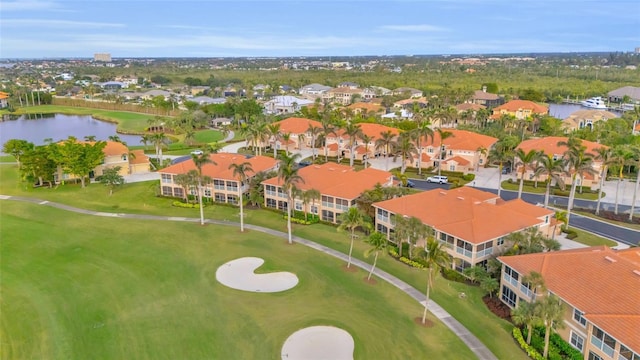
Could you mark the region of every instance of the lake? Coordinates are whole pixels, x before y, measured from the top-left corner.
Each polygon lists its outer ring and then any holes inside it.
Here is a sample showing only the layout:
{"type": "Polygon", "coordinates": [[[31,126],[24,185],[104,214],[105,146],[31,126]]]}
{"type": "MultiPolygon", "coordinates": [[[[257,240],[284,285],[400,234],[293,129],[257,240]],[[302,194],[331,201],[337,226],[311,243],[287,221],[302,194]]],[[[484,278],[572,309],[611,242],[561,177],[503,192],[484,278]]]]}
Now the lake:
{"type": "Polygon", "coordinates": [[[67,139],[70,135],[82,140],[87,136],[94,136],[99,140],[108,140],[108,137],[116,135],[130,146],[141,145],[140,141],[141,137],[136,135],[123,135],[116,132],[116,124],[98,120],[86,115],[38,114],[31,114],[27,115],[22,115],[13,119],[5,120],[0,122],[0,145],[11,139],[23,139],[31,142],[37,145],[43,145],[45,139],[50,138],[56,141],[67,139]]]}
{"type": "MultiPolygon", "coordinates": [[[[564,119],[574,112],[580,110],[587,110],[589,109],[580,105],[570,104],[560,104],[550,103],[549,106],[549,115],[560,119],[564,119]]],[[[619,116],[621,116],[621,113],[617,111],[609,111],[619,116]]]]}

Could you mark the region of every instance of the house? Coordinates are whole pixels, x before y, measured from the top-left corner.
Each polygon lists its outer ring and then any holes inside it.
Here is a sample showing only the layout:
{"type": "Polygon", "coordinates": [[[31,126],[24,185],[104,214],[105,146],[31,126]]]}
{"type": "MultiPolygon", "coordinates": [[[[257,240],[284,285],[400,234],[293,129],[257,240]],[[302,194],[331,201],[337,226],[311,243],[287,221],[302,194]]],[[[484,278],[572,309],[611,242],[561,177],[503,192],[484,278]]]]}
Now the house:
{"type": "Polygon", "coordinates": [[[392,90],[383,87],[375,86],[371,86],[366,89],[370,89],[376,96],[377,97],[381,97],[392,94],[392,90]]]}
{"type": "MultiPolygon", "coordinates": [[[[313,165],[302,168],[297,173],[304,180],[295,186],[303,192],[312,189],[319,190],[321,198],[306,205],[298,195],[294,200],[294,209],[298,211],[305,211],[319,216],[321,220],[337,224],[340,213],[347,211],[349,207],[356,206],[356,199],[365,191],[374,188],[378,183],[382,186],[393,186],[393,176],[390,172],[369,168],[358,171],[344,165],[332,163],[326,163],[322,165],[313,165]]],[[[265,206],[281,210],[287,210],[287,198],[281,187],[281,180],[275,177],[262,182],[265,187],[265,206]]]]}
{"type": "Polygon", "coordinates": [[[128,85],[122,82],[116,81],[106,81],[108,82],[96,83],[94,84],[105,90],[110,90],[114,91],[115,90],[119,90],[123,88],[126,88],[128,85]]]}
{"type": "Polygon", "coordinates": [[[165,100],[169,99],[169,98],[172,94],[171,92],[163,90],[151,90],[139,95],[142,100],[150,100],[158,96],[162,96],[165,100]]]}
{"type": "Polygon", "coordinates": [[[361,98],[365,90],[359,88],[339,87],[330,90],[322,94],[323,101],[332,102],[338,103],[344,105],[348,105],[353,103],[354,99],[361,98]]]}
{"type": "Polygon", "coordinates": [[[621,102],[625,96],[629,96],[631,103],[640,104],[640,87],[628,86],[622,87],[609,92],[607,94],[609,101],[616,102],[621,102]]]}
{"type": "Polygon", "coordinates": [[[479,110],[480,111],[486,109],[486,106],[478,104],[472,103],[463,103],[454,106],[458,114],[458,116],[455,122],[456,126],[462,124],[467,124],[470,122],[475,122],[479,110]]]}
{"type": "Polygon", "coordinates": [[[393,107],[396,109],[404,109],[409,111],[413,111],[415,107],[422,109],[426,108],[428,105],[428,101],[424,96],[419,98],[413,98],[405,99],[394,102],[393,107]]]}
{"type": "Polygon", "coordinates": [[[486,92],[486,86],[481,90],[476,90],[472,96],[468,101],[469,103],[481,105],[490,108],[498,106],[504,104],[504,98],[503,98],[496,94],[486,92]]]}
{"type": "MultiPolygon", "coordinates": [[[[354,145],[355,145],[354,149],[355,155],[354,159],[359,160],[364,160],[365,157],[372,158],[381,152],[375,148],[375,141],[381,138],[381,134],[385,132],[391,132],[396,139],[400,132],[399,129],[375,123],[359,123],[358,125],[363,135],[365,135],[371,139],[368,143],[364,143],[362,138],[357,138],[354,145]]],[[[330,156],[337,156],[338,151],[342,151],[341,156],[350,157],[350,148],[349,137],[342,128],[327,136],[328,152],[330,156]]]]}
{"type": "Polygon", "coordinates": [[[319,96],[332,89],[332,87],[323,85],[317,83],[313,83],[313,84],[306,85],[300,88],[299,93],[301,95],[308,95],[319,96]]]}
{"type": "Polygon", "coordinates": [[[359,84],[352,82],[346,81],[339,84],[338,83],[338,87],[344,87],[348,88],[355,89],[359,88],[359,84]]]}
{"type": "MultiPolygon", "coordinates": [[[[543,137],[545,138],[528,139],[519,144],[516,149],[521,149],[526,153],[532,150],[542,151],[546,155],[550,155],[555,159],[559,159],[564,157],[568,147],[564,145],[557,145],[561,142],[566,143],[569,139],[566,137],[543,137]]],[[[600,178],[600,174],[602,170],[602,161],[596,158],[598,148],[606,148],[607,146],[598,143],[582,140],[581,144],[586,147],[585,152],[594,156],[592,167],[595,174],[585,174],[584,178],[578,177],[576,185],[590,187],[599,184],[600,178]]],[[[531,168],[525,170],[525,180],[532,180],[545,181],[549,175],[541,175],[536,179],[531,168]]],[[[565,174],[560,175],[565,184],[571,184],[571,175],[565,174]]],[[[519,179],[521,175],[520,171],[516,171],[516,175],[519,179]]]]}
{"type": "Polygon", "coordinates": [[[518,120],[530,118],[535,115],[547,115],[549,111],[548,107],[536,103],[528,100],[512,100],[493,109],[492,119],[499,119],[503,115],[507,115],[514,116],[518,120]]]}
{"type": "MultiPolygon", "coordinates": [[[[466,173],[476,171],[480,166],[484,166],[487,162],[488,152],[498,140],[497,138],[465,130],[447,129],[445,130],[453,135],[442,140],[438,131],[434,132],[433,138],[422,139],[421,147],[423,156],[426,155],[430,161],[422,161],[420,165],[424,168],[436,167],[440,166],[441,170],[450,171],[456,171],[466,173]],[[439,157],[438,148],[442,145],[442,152],[439,157]],[[439,163],[438,158],[444,159],[439,163]]],[[[407,166],[418,167],[418,162],[416,158],[413,164],[407,164],[407,166]]]]}
{"type": "MultiPolygon", "coordinates": [[[[279,125],[279,129],[280,134],[290,134],[290,149],[294,149],[311,148],[312,135],[307,130],[312,127],[322,128],[322,123],[315,120],[304,118],[293,117],[272,123],[275,125],[279,125]]],[[[282,145],[282,140],[278,140],[275,145],[277,149],[280,149],[282,145]]],[[[273,139],[269,139],[269,143],[273,146],[273,139]]]]}
{"type": "Polygon", "coordinates": [[[294,113],[298,111],[303,107],[304,107],[315,103],[309,100],[295,97],[293,96],[286,95],[282,96],[276,96],[264,104],[265,112],[269,114],[283,114],[294,113]]]}
{"type": "Polygon", "coordinates": [[[592,130],[595,123],[599,121],[606,121],[612,118],[618,117],[617,115],[611,112],[604,110],[579,110],[572,113],[566,118],[563,121],[561,125],[565,132],[569,132],[581,129],[587,127],[592,130]]]}
{"type": "Polygon", "coordinates": [[[460,187],[451,190],[435,189],[375,203],[372,205],[376,210],[375,226],[377,231],[387,235],[390,240],[394,238],[395,217],[400,216],[417,218],[435,230],[435,238],[445,245],[446,251],[456,260],[452,263],[456,270],[460,271],[473,266],[486,266],[488,260],[506,249],[505,238],[512,233],[535,227],[547,236],[553,230],[550,226],[553,211],[527,203],[519,199],[504,201],[495,194],[470,187],[460,187]]]}
{"type": "Polygon", "coordinates": [[[376,116],[384,113],[385,109],[382,105],[369,102],[356,102],[346,107],[352,110],[354,114],[360,114],[364,117],[367,116],[372,115],[376,116]]]}
{"type": "Polygon", "coordinates": [[[395,89],[392,91],[392,95],[399,95],[408,96],[411,98],[419,98],[423,96],[423,92],[417,89],[408,87],[402,87],[395,89]]]}
{"type": "Polygon", "coordinates": [[[565,313],[562,327],[555,330],[561,337],[584,355],[584,359],[597,360],[611,360],[640,359],[640,337],[638,331],[640,324],[640,251],[636,248],[621,250],[613,250],[605,245],[585,248],[523,255],[497,257],[502,264],[502,272],[500,280],[500,299],[512,309],[517,307],[520,302],[530,302],[539,297],[546,296],[544,292],[537,293],[523,278],[533,272],[541,274],[547,291],[560,299],[564,306],[565,313]]]}
{"type": "Polygon", "coordinates": [[[212,88],[209,86],[193,86],[188,90],[190,91],[190,95],[195,96],[200,95],[198,94],[203,94],[209,91],[212,88]]]}
{"type": "Polygon", "coordinates": [[[196,102],[200,105],[218,104],[222,104],[226,103],[227,99],[225,98],[212,98],[208,96],[199,96],[188,99],[188,101],[196,102]]]}
{"type": "Polygon", "coordinates": [[[9,94],[5,92],[1,92],[0,90],[0,109],[3,108],[5,108],[9,106],[8,102],[9,96],[9,94]]]}
{"type": "MultiPolygon", "coordinates": [[[[215,164],[205,164],[202,168],[202,174],[212,179],[210,183],[203,184],[203,197],[217,202],[237,204],[239,191],[241,190],[243,194],[249,192],[249,184],[245,183],[241,184],[237,177],[233,175],[233,170],[229,169],[230,164],[237,164],[247,162],[251,165],[253,171],[246,174],[250,180],[258,172],[269,172],[277,169],[277,161],[273,158],[262,156],[247,156],[238,154],[224,153],[210,154],[210,158],[215,164]]],[[[158,171],[161,177],[161,194],[164,196],[182,198],[184,197],[185,188],[176,182],[177,175],[185,174],[192,170],[197,170],[193,160],[189,159],[158,171]]],[[[194,187],[189,188],[189,195],[196,195],[198,190],[194,187]]]]}
{"type": "Polygon", "coordinates": [[[401,109],[398,111],[392,112],[382,115],[381,118],[386,119],[410,119],[413,117],[413,113],[405,109],[401,109]]]}

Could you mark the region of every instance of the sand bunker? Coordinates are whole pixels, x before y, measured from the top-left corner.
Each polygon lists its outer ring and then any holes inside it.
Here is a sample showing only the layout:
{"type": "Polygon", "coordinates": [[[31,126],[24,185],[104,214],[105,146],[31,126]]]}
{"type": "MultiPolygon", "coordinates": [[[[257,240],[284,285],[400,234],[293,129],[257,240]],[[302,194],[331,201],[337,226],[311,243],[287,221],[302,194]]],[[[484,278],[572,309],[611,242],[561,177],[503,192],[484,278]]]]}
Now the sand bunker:
{"type": "Polygon", "coordinates": [[[281,272],[261,274],[255,274],[254,271],[264,263],[263,259],[255,257],[244,257],[226,263],[219,267],[216,272],[216,279],[224,285],[234,289],[253,292],[281,292],[292,288],[296,286],[299,280],[295,274],[288,272],[281,272]]]}
{"type": "Polygon", "coordinates": [[[328,326],[315,326],[302,329],[295,332],[286,340],[282,348],[281,359],[294,360],[353,360],[354,341],[351,335],[346,331],[336,327],[328,326]]]}

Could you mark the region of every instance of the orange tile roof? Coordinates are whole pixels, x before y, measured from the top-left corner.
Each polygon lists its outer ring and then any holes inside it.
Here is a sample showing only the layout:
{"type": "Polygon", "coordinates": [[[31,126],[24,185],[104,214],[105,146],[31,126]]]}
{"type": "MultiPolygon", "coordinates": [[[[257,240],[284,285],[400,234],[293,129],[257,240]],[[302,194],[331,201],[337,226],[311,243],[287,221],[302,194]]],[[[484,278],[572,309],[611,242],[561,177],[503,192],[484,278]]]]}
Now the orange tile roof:
{"type": "Polygon", "coordinates": [[[486,109],[486,107],[482,105],[473,103],[465,103],[457,105],[454,107],[459,111],[463,111],[470,110],[477,111],[482,109],[486,109]]]}
{"type": "MultiPolygon", "coordinates": [[[[377,184],[385,185],[393,178],[390,172],[369,168],[360,171],[356,171],[345,165],[330,163],[326,163],[321,165],[314,165],[305,167],[299,170],[298,174],[304,179],[304,183],[300,183],[296,185],[299,189],[304,190],[315,189],[321,192],[321,194],[350,200],[356,198],[366,190],[371,189],[377,184]]],[[[280,186],[281,182],[277,177],[264,181],[263,184],[280,186]]]]}
{"type": "Polygon", "coordinates": [[[640,306],[638,302],[640,294],[640,249],[634,248],[616,251],[604,246],[513,256],[498,257],[499,260],[519,273],[525,275],[534,270],[542,275],[548,289],[572,306],[583,312],[586,319],[636,352],[640,352],[640,337],[636,334],[640,326],[640,306]]]}
{"type": "MultiPolygon", "coordinates": [[[[526,153],[532,150],[540,150],[549,155],[563,155],[567,148],[566,146],[559,146],[558,142],[567,142],[568,138],[566,137],[557,137],[552,136],[535,139],[528,139],[519,144],[517,148],[523,149],[526,153]]],[[[597,155],[596,149],[607,146],[590,141],[582,140],[581,144],[586,146],[586,152],[593,155],[597,155]]]]}
{"type": "MultiPolygon", "coordinates": [[[[511,207],[507,205],[510,201],[499,204],[496,204],[497,195],[469,187],[462,187],[450,190],[444,190],[436,189],[372,204],[375,206],[389,211],[393,213],[416,217],[435,229],[464,240],[471,243],[478,244],[518,231],[537,225],[542,224],[541,220],[522,211],[522,216],[513,216],[513,209],[524,205],[517,204],[511,207]]],[[[546,210],[550,216],[554,211],[546,210]]],[[[535,207],[534,205],[524,204],[528,206],[535,207]]]]}
{"type": "Polygon", "coordinates": [[[459,164],[460,165],[468,165],[470,162],[467,160],[459,156],[455,156],[445,160],[444,163],[448,163],[449,161],[453,161],[459,164]]]}
{"type": "MultiPolygon", "coordinates": [[[[375,123],[357,123],[363,134],[372,137],[372,142],[381,137],[380,134],[387,131],[391,131],[396,137],[401,132],[399,129],[375,123]]],[[[348,135],[346,135],[344,129],[336,129],[335,134],[332,138],[337,137],[341,137],[348,140],[348,135]]]]}
{"type": "Polygon", "coordinates": [[[420,97],[422,98],[415,98],[405,99],[394,102],[394,105],[401,105],[399,106],[411,104],[415,103],[428,104],[428,100],[424,97],[420,97]]]}
{"type": "Polygon", "coordinates": [[[304,118],[291,117],[274,123],[280,125],[280,133],[289,133],[298,134],[305,133],[310,126],[322,128],[322,124],[318,121],[310,119],[304,118]]]}
{"type": "MultiPolygon", "coordinates": [[[[462,150],[477,151],[478,148],[482,147],[489,149],[498,139],[493,137],[465,130],[447,129],[446,130],[454,135],[444,140],[443,144],[447,146],[449,149],[456,150],[462,150]]],[[[422,141],[422,147],[433,146],[438,147],[440,144],[440,136],[438,132],[434,132],[433,141],[429,138],[422,141]]]]}
{"type": "Polygon", "coordinates": [[[7,99],[9,96],[9,94],[5,92],[0,92],[0,99],[7,99]]]}
{"type": "MultiPolygon", "coordinates": [[[[253,171],[248,173],[249,176],[259,172],[268,170],[276,167],[277,161],[272,158],[263,156],[256,156],[248,158],[243,155],[227,153],[210,154],[210,157],[217,165],[211,164],[207,164],[203,166],[202,171],[203,175],[216,179],[237,180],[233,174],[233,170],[229,169],[230,164],[236,164],[246,162],[251,164],[253,171]]],[[[177,174],[184,174],[191,170],[197,170],[193,161],[191,159],[178,163],[157,171],[160,173],[177,174]]]]}
{"type": "Polygon", "coordinates": [[[129,156],[129,163],[132,164],[145,164],[150,162],[148,157],[144,152],[144,150],[132,150],[131,153],[134,156],[129,156]]]}
{"type": "Polygon", "coordinates": [[[383,108],[380,104],[376,104],[368,102],[358,102],[348,106],[348,108],[353,109],[362,109],[368,112],[377,112],[383,110],[383,108]]]}
{"type": "Polygon", "coordinates": [[[531,109],[533,113],[546,114],[548,113],[548,107],[540,105],[532,101],[524,100],[512,100],[508,102],[493,109],[494,113],[503,110],[510,112],[515,112],[522,109],[531,109]]]}
{"type": "Polygon", "coordinates": [[[119,142],[111,141],[106,141],[107,144],[103,150],[103,153],[107,156],[118,156],[129,153],[129,151],[128,147],[123,144],[119,142]]]}

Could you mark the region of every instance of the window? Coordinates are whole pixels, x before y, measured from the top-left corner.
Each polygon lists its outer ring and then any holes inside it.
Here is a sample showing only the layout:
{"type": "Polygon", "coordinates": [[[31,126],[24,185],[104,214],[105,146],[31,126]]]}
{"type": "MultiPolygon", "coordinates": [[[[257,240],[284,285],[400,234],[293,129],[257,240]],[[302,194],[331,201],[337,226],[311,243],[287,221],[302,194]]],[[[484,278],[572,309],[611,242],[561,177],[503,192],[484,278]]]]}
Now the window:
{"type": "Polygon", "coordinates": [[[317,215],[318,213],[318,207],[316,205],[312,205],[311,208],[310,212],[313,214],[317,215]]]}
{"type": "Polygon", "coordinates": [[[233,204],[238,204],[238,196],[236,195],[227,195],[227,202],[233,204]]]}
{"type": "Polygon", "coordinates": [[[512,308],[516,306],[516,294],[509,288],[503,285],[502,292],[502,301],[504,302],[512,308]]]}
{"type": "Polygon", "coordinates": [[[477,245],[477,257],[482,257],[490,255],[493,253],[493,243],[494,242],[490,241],[485,243],[477,245]]]}
{"type": "Polygon", "coordinates": [[[295,210],[300,211],[304,210],[303,209],[302,203],[300,202],[295,202],[295,210]]]}
{"type": "Polygon", "coordinates": [[[466,261],[462,260],[457,263],[456,264],[455,269],[460,272],[462,272],[466,269],[471,267],[472,266],[471,263],[470,263],[466,261]]]}
{"type": "Polygon", "coordinates": [[[508,282],[514,286],[518,286],[518,284],[519,274],[514,270],[507,266],[505,266],[504,273],[504,280],[508,282]]]}
{"type": "Polygon", "coordinates": [[[449,171],[455,171],[456,169],[456,168],[455,164],[451,164],[449,167],[449,171]]]}
{"type": "Polygon", "coordinates": [[[349,201],[347,200],[337,198],[335,199],[336,203],[336,209],[345,211],[348,210],[349,206],[349,201]]]}
{"type": "Polygon", "coordinates": [[[225,181],[221,180],[214,179],[213,181],[214,185],[214,189],[219,190],[225,190],[225,181]]]}
{"type": "Polygon", "coordinates": [[[229,181],[228,182],[227,180],[226,185],[228,191],[232,191],[237,192],[238,190],[237,182],[229,181]]]}
{"type": "Polygon", "coordinates": [[[162,183],[172,183],[172,176],[169,174],[161,174],[162,183]]]}
{"type": "Polygon", "coordinates": [[[589,353],[588,360],[603,360],[603,358],[596,354],[590,351],[589,353]]]}
{"type": "Polygon", "coordinates": [[[212,198],[211,197],[211,189],[207,188],[205,188],[204,191],[204,197],[212,198]]]}
{"type": "Polygon", "coordinates": [[[439,237],[439,241],[443,243],[445,246],[449,248],[453,248],[455,242],[455,238],[452,236],[445,233],[441,232],[439,237]]]}
{"type": "Polygon", "coordinates": [[[618,359],[621,360],[640,360],[640,355],[637,355],[639,354],[633,352],[632,350],[621,344],[620,346],[620,350],[618,359]]]}
{"type": "Polygon", "coordinates": [[[377,211],[377,220],[382,221],[388,223],[390,222],[389,216],[389,212],[385,210],[378,208],[377,211]]]}
{"type": "Polygon", "coordinates": [[[325,196],[323,195],[321,198],[323,208],[324,207],[329,208],[333,208],[334,206],[334,199],[333,197],[325,196]]]}
{"type": "Polygon", "coordinates": [[[270,208],[275,208],[277,207],[277,203],[275,199],[267,198],[266,202],[266,206],[270,208]]]}
{"type": "Polygon", "coordinates": [[[184,198],[184,190],[181,188],[175,188],[173,189],[174,193],[174,196],[182,198],[183,196],[184,198]]]}
{"type": "Polygon", "coordinates": [[[330,222],[334,222],[334,213],[330,211],[324,210],[323,209],[321,219],[324,221],[330,222]]]}
{"type": "Polygon", "coordinates": [[[497,241],[497,246],[503,245],[505,240],[504,237],[500,237],[497,241]]]}
{"type": "Polygon", "coordinates": [[[165,196],[173,196],[172,191],[172,187],[168,186],[162,186],[162,195],[165,196]]]}
{"type": "Polygon", "coordinates": [[[456,252],[470,258],[472,257],[473,245],[462,240],[458,239],[457,241],[456,252]]]}
{"type": "Polygon", "coordinates": [[[594,326],[592,331],[591,342],[594,346],[601,350],[606,354],[611,357],[613,357],[615,346],[617,341],[600,329],[594,326]]]}
{"type": "Polygon", "coordinates": [[[580,336],[576,333],[572,331],[571,330],[570,342],[572,346],[581,351],[583,351],[584,342],[584,338],[580,336]]]}
{"type": "Polygon", "coordinates": [[[527,297],[531,299],[535,299],[535,295],[531,288],[531,284],[527,283],[522,283],[520,286],[520,291],[524,293],[527,297]]]}
{"type": "Polygon", "coordinates": [[[586,327],[586,320],[583,316],[583,313],[579,310],[574,308],[573,319],[584,327],[586,327]]]}
{"type": "Polygon", "coordinates": [[[278,209],[283,211],[287,211],[288,205],[289,204],[285,201],[278,201],[278,205],[277,207],[278,209]]]}
{"type": "Polygon", "coordinates": [[[224,202],[226,201],[226,197],[225,194],[221,193],[215,193],[214,196],[215,201],[218,202],[224,202]]]}
{"type": "Polygon", "coordinates": [[[388,230],[389,229],[385,226],[381,224],[377,224],[376,229],[379,232],[383,234],[387,234],[388,230]]]}

